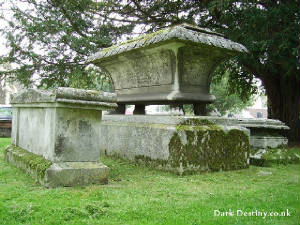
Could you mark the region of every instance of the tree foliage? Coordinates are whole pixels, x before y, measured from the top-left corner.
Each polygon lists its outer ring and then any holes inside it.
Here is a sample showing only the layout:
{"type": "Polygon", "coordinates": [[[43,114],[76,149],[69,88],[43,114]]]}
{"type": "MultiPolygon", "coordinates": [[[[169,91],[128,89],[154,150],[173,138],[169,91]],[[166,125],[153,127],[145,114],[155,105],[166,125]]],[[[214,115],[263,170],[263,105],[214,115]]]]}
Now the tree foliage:
{"type": "Polygon", "coordinates": [[[8,20],[3,14],[2,18],[7,20],[8,28],[2,29],[2,33],[6,38],[10,53],[1,57],[1,63],[9,62],[14,64],[14,71],[1,71],[2,75],[14,75],[26,85],[40,75],[40,85],[44,87],[79,85],[77,79],[84,79],[85,85],[91,85],[94,74],[89,72],[85,66],[86,57],[101,48],[109,46],[125,35],[129,38],[132,34],[139,33],[152,32],[164,27],[185,22],[213,29],[233,40],[243,44],[249,49],[250,54],[237,57],[227,62],[219,68],[222,72],[229,71],[228,85],[230,93],[237,93],[245,102],[256,91],[254,83],[255,76],[260,78],[265,86],[268,99],[269,116],[286,122],[291,128],[294,139],[299,139],[299,52],[300,48],[299,37],[299,10],[300,0],[205,0],[201,1],[191,0],[159,0],[155,1],[145,0],[79,0],[75,1],[55,0],[9,0],[13,14],[13,18],[8,20]]]}
{"type": "Polygon", "coordinates": [[[225,115],[226,113],[235,114],[239,112],[245,108],[250,106],[253,105],[254,101],[254,95],[248,96],[247,97],[242,99],[239,94],[235,93],[232,93],[231,86],[229,82],[229,80],[230,74],[228,70],[224,74],[220,75],[221,74],[216,73],[217,75],[213,77],[213,79],[211,83],[210,92],[214,94],[216,97],[216,101],[208,106],[208,111],[216,111],[220,113],[221,115],[225,115]]]}
{"type": "Polygon", "coordinates": [[[13,63],[14,69],[9,71],[2,71],[2,75],[15,76],[20,81],[27,86],[38,79],[39,85],[46,88],[58,86],[69,86],[77,80],[85,83],[89,86],[95,75],[86,69],[86,58],[100,48],[107,47],[116,42],[121,35],[131,32],[133,27],[131,24],[127,25],[117,26],[110,22],[105,22],[103,17],[94,15],[94,11],[100,11],[104,5],[98,4],[91,0],[69,1],[49,0],[28,0],[26,1],[10,1],[10,9],[13,14],[12,18],[7,18],[5,14],[2,15],[2,19],[7,21],[8,27],[1,30],[7,41],[7,46],[9,49],[9,54],[1,57],[1,63],[13,63]]]}

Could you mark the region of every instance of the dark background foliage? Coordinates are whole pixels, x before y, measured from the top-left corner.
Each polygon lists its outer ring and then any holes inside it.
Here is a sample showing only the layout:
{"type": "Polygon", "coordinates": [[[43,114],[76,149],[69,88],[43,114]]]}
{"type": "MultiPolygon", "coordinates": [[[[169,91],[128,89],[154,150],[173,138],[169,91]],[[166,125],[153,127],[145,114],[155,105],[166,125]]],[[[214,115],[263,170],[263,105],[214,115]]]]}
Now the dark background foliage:
{"type": "Polygon", "coordinates": [[[164,27],[185,22],[209,28],[218,31],[233,40],[243,44],[249,49],[250,54],[237,57],[230,60],[221,65],[215,73],[216,77],[220,77],[228,70],[228,93],[237,95],[246,103],[255,91],[254,78],[260,78],[265,88],[268,99],[268,112],[270,118],[280,119],[292,128],[289,134],[291,140],[299,140],[299,35],[299,0],[205,0],[201,1],[165,0],[152,1],[148,0],[107,0],[103,1],[89,0],[68,1],[62,0],[11,0],[1,6],[8,5],[13,14],[11,18],[7,17],[3,11],[2,19],[7,21],[8,26],[0,31],[6,39],[9,53],[1,56],[1,64],[10,63],[13,69],[1,71],[1,76],[10,76],[29,86],[37,78],[41,87],[48,88],[59,86],[67,86],[97,88],[101,88],[101,78],[96,86],[95,77],[108,78],[99,71],[91,72],[92,68],[87,69],[85,63],[86,57],[100,49],[110,46],[125,37],[130,37],[134,34],[152,32],[164,27]]]}

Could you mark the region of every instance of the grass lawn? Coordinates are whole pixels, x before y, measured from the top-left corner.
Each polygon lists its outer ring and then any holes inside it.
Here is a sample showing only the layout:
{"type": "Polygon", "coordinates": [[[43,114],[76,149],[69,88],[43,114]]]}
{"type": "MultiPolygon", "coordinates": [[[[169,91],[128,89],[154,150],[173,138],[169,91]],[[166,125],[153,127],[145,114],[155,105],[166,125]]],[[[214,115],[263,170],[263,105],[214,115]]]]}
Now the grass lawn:
{"type": "Polygon", "coordinates": [[[164,224],[175,225],[179,224],[190,225],[206,224],[211,225],[225,224],[256,225],[260,224],[285,225],[294,225],[300,223],[299,178],[299,165],[278,165],[268,168],[256,167],[252,166],[248,169],[228,172],[205,173],[180,177],[176,175],[139,166],[124,161],[105,158],[101,160],[111,168],[109,185],[96,185],[85,187],[47,189],[42,187],[20,170],[4,162],[2,148],[9,143],[10,139],[0,138],[0,225],[24,224],[33,225],[41,224],[46,225],[51,224],[55,225],[64,224],[68,225],[107,224],[164,224]],[[261,212],[274,213],[289,210],[290,216],[268,216],[264,218],[260,216],[236,216],[237,209],[250,213],[256,210],[261,212]],[[214,216],[214,210],[234,212],[235,216],[214,216]]]}

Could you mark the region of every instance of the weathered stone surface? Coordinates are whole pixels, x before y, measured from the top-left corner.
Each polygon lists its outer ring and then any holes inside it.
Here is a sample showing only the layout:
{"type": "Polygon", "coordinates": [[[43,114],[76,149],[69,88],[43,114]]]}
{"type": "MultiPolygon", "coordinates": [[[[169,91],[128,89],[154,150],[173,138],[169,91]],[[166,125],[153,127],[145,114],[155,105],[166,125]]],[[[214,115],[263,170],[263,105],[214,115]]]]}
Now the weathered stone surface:
{"type": "Polygon", "coordinates": [[[249,155],[249,137],[246,129],[238,126],[224,126],[216,124],[200,117],[196,118],[163,116],[139,116],[109,115],[104,117],[100,126],[101,137],[100,146],[101,154],[116,156],[134,161],[148,164],[163,169],[172,171],[180,174],[195,171],[213,171],[239,169],[248,167],[249,155]]]}
{"type": "Polygon", "coordinates": [[[107,184],[108,182],[109,168],[103,164],[98,162],[61,162],[59,163],[55,163],[50,166],[45,172],[45,177],[43,185],[47,187],[72,186],[84,186],[94,184],[107,184]]]}
{"type": "Polygon", "coordinates": [[[278,120],[266,119],[244,119],[237,122],[242,126],[248,128],[250,131],[250,143],[252,150],[250,154],[251,163],[256,165],[261,164],[267,164],[266,161],[274,161],[273,156],[279,160],[286,162],[290,161],[294,161],[295,156],[289,156],[286,153],[287,149],[283,149],[288,145],[288,139],[285,131],[289,129],[284,123],[278,120]],[[278,150],[278,154],[274,149],[282,149],[278,150]],[[273,155],[272,158],[268,156],[273,155]],[[274,155],[274,150],[276,153],[274,155]],[[261,160],[261,162],[258,161],[261,160]]]}
{"type": "MultiPolygon", "coordinates": [[[[37,94],[34,100],[34,104],[27,99],[27,104],[13,103],[13,117],[12,144],[16,145],[33,153],[41,155],[54,162],[69,161],[97,161],[99,156],[98,143],[98,136],[100,135],[98,129],[101,119],[102,113],[101,109],[105,108],[103,104],[99,105],[83,104],[76,104],[75,102],[71,104],[54,102],[45,104],[36,102],[39,98],[37,94]]],[[[42,97],[42,101],[46,101],[43,95],[42,97]]],[[[30,91],[30,97],[32,93],[38,93],[30,91]]]]}
{"type": "Polygon", "coordinates": [[[31,153],[21,148],[11,145],[5,149],[4,156],[5,154],[5,160],[10,163],[23,170],[29,174],[38,182],[46,187],[50,187],[52,188],[62,186],[84,186],[92,184],[106,184],[108,180],[107,181],[109,170],[109,168],[103,164],[98,162],[64,162],[54,163],[42,157],[42,156],[31,153]]]}
{"type": "Polygon", "coordinates": [[[266,119],[240,119],[235,121],[231,121],[230,120],[231,124],[237,123],[242,126],[250,130],[250,143],[251,147],[250,156],[250,163],[254,165],[266,165],[279,162],[284,163],[299,161],[299,156],[295,155],[294,153],[290,153],[286,147],[288,144],[288,139],[285,131],[289,129],[284,123],[278,120],[266,119]]]}
{"type": "Polygon", "coordinates": [[[227,39],[219,33],[213,31],[209,29],[195,26],[188,24],[182,24],[167,28],[151,34],[143,36],[138,37],[122,43],[113,46],[109,48],[104,49],[89,58],[90,61],[92,61],[124,52],[138,48],[145,47],[155,43],[176,39],[183,41],[188,41],[195,42],[199,44],[203,44],[216,46],[220,48],[225,48],[234,51],[245,52],[249,52],[243,45],[239,44],[227,39]]]}
{"type": "Polygon", "coordinates": [[[237,119],[233,118],[211,117],[202,117],[217,123],[228,126],[241,126],[250,130],[250,144],[252,148],[260,149],[275,148],[282,146],[286,146],[288,144],[288,140],[284,133],[284,132],[290,128],[282,122],[278,120],[268,119],[237,119]]]}
{"type": "MultiPolygon", "coordinates": [[[[217,117],[205,116],[198,117],[178,116],[157,116],[153,115],[149,116],[128,116],[106,115],[103,119],[104,125],[108,120],[110,124],[111,123],[116,124],[120,123],[125,124],[140,124],[136,127],[149,124],[160,124],[160,126],[173,127],[168,129],[165,131],[160,130],[161,133],[156,133],[150,134],[145,138],[148,140],[144,148],[146,149],[151,147],[151,142],[157,142],[157,139],[154,138],[156,135],[159,140],[160,136],[170,139],[169,129],[173,129],[178,124],[184,123],[184,121],[192,119],[196,119],[205,120],[215,123],[223,127],[224,130],[227,126],[231,129],[234,127],[239,127],[238,129],[244,128],[250,137],[250,144],[251,148],[255,151],[260,150],[264,153],[273,148],[278,148],[286,146],[289,140],[284,136],[284,131],[290,129],[285,124],[278,120],[264,119],[241,119],[217,117]]],[[[250,157],[256,160],[263,154],[255,154],[250,152],[250,157]]],[[[130,153],[131,149],[126,154],[131,160],[130,153]]],[[[114,148],[116,149],[121,149],[120,142],[119,145],[114,148]]],[[[115,132],[120,132],[117,128],[115,132]]],[[[133,149],[133,147],[131,146],[128,148],[133,149]]],[[[125,128],[124,132],[127,132],[125,128]]],[[[107,140],[110,140],[109,136],[107,140]]],[[[166,148],[166,145],[163,146],[166,148]]]]}
{"type": "Polygon", "coordinates": [[[45,175],[45,171],[52,165],[52,162],[39,155],[34,154],[14,145],[9,145],[4,151],[4,157],[6,161],[15,166],[23,170],[27,173],[37,181],[42,184],[44,180],[45,175]]]}
{"type": "Polygon", "coordinates": [[[280,136],[258,136],[252,135],[250,139],[250,143],[253,148],[260,149],[276,148],[282,146],[287,146],[288,142],[288,140],[286,137],[280,136]]]}
{"type": "Polygon", "coordinates": [[[86,184],[94,178],[96,183],[105,180],[104,177],[107,173],[103,165],[98,164],[99,156],[99,129],[102,113],[102,109],[108,109],[116,108],[117,104],[112,102],[115,100],[115,94],[66,88],[59,88],[53,91],[29,90],[12,97],[13,115],[12,144],[26,150],[31,153],[41,156],[54,163],[47,173],[47,179],[43,180],[46,186],[64,186],[86,184]],[[100,176],[95,176],[98,170],[100,176]],[[65,178],[65,183],[62,182],[65,178]]]}
{"type": "Polygon", "coordinates": [[[118,103],[135,104],[143,104],[186,103],[210,103],[214,101],[215,97],[209,93],[209,86],[212,74],[215,68],[221,61],[238,53],[247,52],[246,48],[225,38],[221,35],[208,30],[186,24],[182,24],[161,30],[155,33],[139,37],[103,50],[89,58],[89,61],[99,66],[111,76],[117,96],[118,103]]]}
{"type": "Polygon", "coordinates": [[[12,95],[11,100],[11,104],[17,105],[20,104],[24,104],[29,105],[26,107],[30,107],[29,102],[30,104],[41,103],[56,103],[55,107],[60,107],[60,104],[65,104],[63,107],[67,106],[66,104],[77,104],[77,108],[81,105],[81,107],[87,106],[89,107],[94,105],[96,109],[101,110],[103,105],[104,109],[113,109],[117,107],[116,103],[116,94],[112,93],[105,92],[99,91],[78,89],[62,87],[60,87],[52,91],[49,91],[37,89],[30,89],[24,90],[17,94],[16,95],[12,95]]]}

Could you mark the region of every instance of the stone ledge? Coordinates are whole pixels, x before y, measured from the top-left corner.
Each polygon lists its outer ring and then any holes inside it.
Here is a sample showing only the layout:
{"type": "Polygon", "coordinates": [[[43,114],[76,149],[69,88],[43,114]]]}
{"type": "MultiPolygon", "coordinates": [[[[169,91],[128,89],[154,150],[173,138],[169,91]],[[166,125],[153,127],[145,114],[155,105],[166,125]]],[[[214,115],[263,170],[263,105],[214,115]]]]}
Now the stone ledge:
{"type": "Polygon", "coordinates": [[[299,163],[300,161],[300,153],[298,152],[292,151],[288,149],[284,148],[269,148],[265,149],[251,149],[250,162],[251,165],[260,166],[265,166],[267,167],[272,165],[273,164],[282,164],[295,163],[299,163]]]}
{"type": "Polygon", "coordinates": [[[105,120],[112,121],[118,121],[121,119],[127,122],[131,122],[154,123],[158,121],[162,124],[177,124],[187,120],[193,119],[202,120],[208,120],[220,125],[231,126],[242,126],[248,128],[269,128],[281,130],[287,130],[290,128],[279,120],[265,119],[243,119],[229,118],[210,116],[181,116],[159,115],[128,115],[124,117],[120,118],[119,115],[106,115],[102,117],[104,122],[105,120]]]}
{"type": "Polygon", "coordinates": [[[55,163],[51,165],[51,167],[46,170],[44,183],[43,185],[47,187],[72,186],[85,186],[93,184],[107,184],[108,182],[109,168],[103,164],[98,162],[64,162],[60,163],[55,163]]]}
{"type": "Polygon", "coordinates": [[[39,155],[34,154],[27,151],[19,147],[12,145],[8,145],[4,151],[4,157],[7,162],[14,165],[19,168],[23,170],[27,173],[33,178],[40,183],[42,183],[44,179],[45,173],[46,170],[51,166],[52,162],[39,155]]]}
{"type": "Polygon", "coordinates": [[[288,142],[288,140],[286,137],[280,136],[260,136],[252,135],[250,138],[250,143],[253,148],[260,149],[277,148],[280,146],[287,146],[288,142]]]}
{"type": "Polygon", "coordinates": [[[102,106],[110,108],[117,108],[116,101],[116,94],[112,93],[105,92],[99,91],[78,89],[61,87],[59,87],[52,91],[36,89],[31,89],[25,90],[19,93],[12,96],[11,100],[11,104],[17,105],[18,104],[22,104],[22,105],[30,103],[30,104],[43,103],[55,103],[59,102],[72,104],[76,104],[93,105],[102,106]]]}
{"type": "Polygon", "coordinates": [[[199,45],[211,46],[229,51],[234,51],[243,52],[247,53],[248,51],[243,45],[234,42],[211,30],[187,24],[180,24],[163,29],[151,34],[140,36],[136,38],[126,41],[104,49],[88,58],[88,62],[92,62],[99,61],[118,54],[129,51],[139,48],[146,47],[162,42],[173,40],[182,41],[187,41],[199,45]]]}
{"type": "Polygon", "coordinates": [[[39,155],[34,154],[13,145],[9,145],[4,151],[4,155],[5,159],[8,163],[12,164],[21,169],[27,173],[38,182],[43,186],[51,188],[63,186],[84,186],[92,184],[106,184],[108,181],[109,168],[103,164],[98,162],[67,162],[53,163],[39,155]]]}

